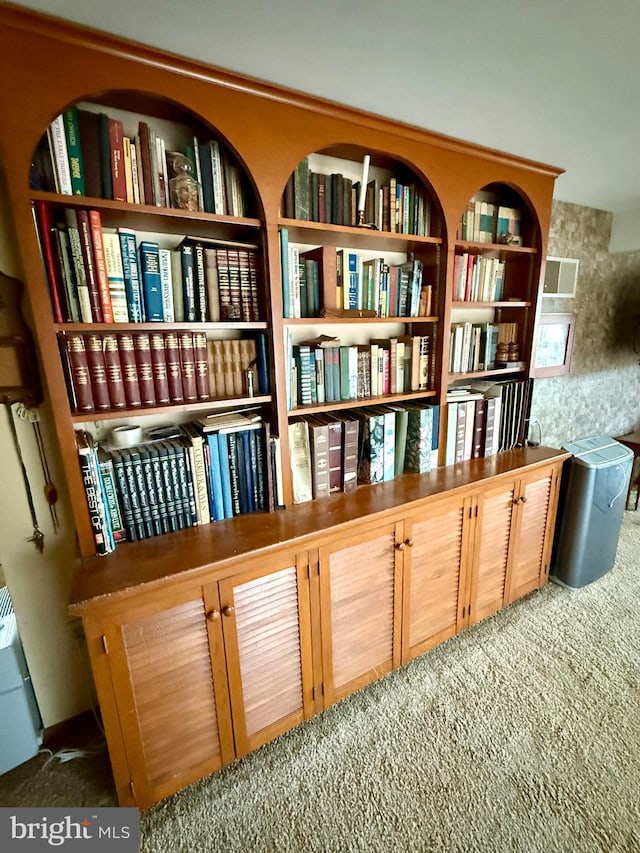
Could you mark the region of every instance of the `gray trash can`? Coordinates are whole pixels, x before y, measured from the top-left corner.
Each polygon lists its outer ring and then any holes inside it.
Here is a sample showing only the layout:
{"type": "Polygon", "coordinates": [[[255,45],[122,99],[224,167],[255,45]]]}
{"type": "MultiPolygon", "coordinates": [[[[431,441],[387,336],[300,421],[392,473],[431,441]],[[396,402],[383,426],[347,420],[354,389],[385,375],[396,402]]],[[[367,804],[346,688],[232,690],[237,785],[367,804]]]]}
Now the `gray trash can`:
{"type": "Polygon", "coordinates": [[[555,538],[549,579],[571,588],[580,588],[603,576],[613,567],[615,559],[627,492],[634,458],[631,450],[610,437],[599,435],[568,442],[563,449],[574,454],[567,462],[563,474],[555,538]]]}

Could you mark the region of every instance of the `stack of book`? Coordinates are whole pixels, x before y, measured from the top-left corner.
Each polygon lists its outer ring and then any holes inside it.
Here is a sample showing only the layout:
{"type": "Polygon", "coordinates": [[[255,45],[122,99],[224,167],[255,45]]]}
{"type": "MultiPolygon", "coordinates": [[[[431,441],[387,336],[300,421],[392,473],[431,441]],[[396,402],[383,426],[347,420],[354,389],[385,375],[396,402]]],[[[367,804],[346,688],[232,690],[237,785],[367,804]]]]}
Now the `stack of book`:
{"type": "Polygon", "coordinates": [[[38,200],[35,204],[41,247],[50,289],[55,322],[95,323],[256,321],[260,319],[260,282],[257,246],[253,244],[187,236],[177,245],[162,246],[156,241],[139,238],[131,228],[104,228],[100,211],[94,209],[66,208],[55,214],[45,202],[38,200]]]}
{"type": "Polygon", "coordinates": [[[431,352],[431,340],[429,335],[415,335],[381,339],[372,339],[365,345],[343,345],[338,338],[323,336],[296,344],[290,341],[288,364],[290,395],[290,409],[317,404],[371,398],[424,390],[429,388],[431,352]]]}
{"type": "Polygon", "coordinates": [[[490,192],[478,192],[470,200],[463,214],[459,230],[459,239],[470,242],[491,243],[509,243],[513,245],[522,245],[521,225],[522,213],[520,209],[501,204],[496,195],[490,192]]]}
{"type": "Polygon", "coordinates": [[[505,268],[505,261],[498,258],[491,258],[481,255],[466,252],[456,255],[454,265],[454,290],[453,295],[455,301],[476,302],[493,302],[500,301],[503,295],[505,268]]]}
{"type": "MultiPolygon", "coordinates": [[[[341,225],[357,225],[362,194],[360,181],[356,181],[342,173],[320,173],[310,169],[308,159],[304,159],[298,166],[288,181],[283,198],[283,215],[288,218],[341,225]]],[[[376,226],[379,230],[424,236],[429,236],[430,216],[429,199],[424,188],[416,182],[404,183],[394,176],[382,181],[374,179],[367,182],[364,198],[365,221],[376,226]]]]}
{"type": "Polygon", "coordinates": [[[248,195],[242,172],[228,151],[215,139],[202,140],[191,134],[190,144],[183,146],[181,151],[173,151],[152,125],[132,118],[131,127],[125,128],[123,121],[100,111],[73,107],[56,117],[38,146],[31,174],[31,185],[33,189],[163,207],[187,208],[185,201],[171,191],[170,181],[182,174],[193,178],[195,191],[189,199],[188,209],[239,217],[246,216],[248,195]]]}
{"type": "Polygon", "coordinates": [[[60,332],[58,337],[72,411],[76,413],[106,412],[202,402],[217,399],[251,397],[268,394],[268,375],[265,335],[259,334],[254,338],[223,340],[208,340],[204,331],[174,330],[153,332],[91,333],[60,332]]]}
{"type": "Polygon", "coordinates": [[[133,447],[118,448],[96,443],[87,431],[76,431],[79,461],[92,522],[97,554],[107,554],[123,541],[135,541],[252,512],[271,511],[282,505],[282,474],[278,436],[271,436],[269,425],[253,412],[210,416],[188,424],[149,432],[147,440],[133,447]]]}
{"type": "Polygon", "coordinates": [[[335,283],[321,280],[324,273],[317,249],[302,250],[289,242],[288,228],[280,228],[281,265],[284,315],[289,318],[297,318],[321,316],[329,306],[322,304],[322,291],[333,307],[347,311],[365,312],[362,316],[387,318],[426,317],[431,314],[434,288],[423,280],[423,263],[418,259],[412,259],[400,264],[388,264],[383,257],[364,258],[356,252],[340,249],[336,250],[335,259],[331,266],[335,271],[335,283]],[[329,294],[331,288],[335,288],[335,293],[329,294]]]}
{"type": "Polygon", "coordinates": [[[487,457],[523,444],[525,421],[531,389],[530,379],[505,382],[475,382],[450,388],[447,397],[447,424],[445,448],[445,464],[449,465],[479,457],[487,457]]]}
{"type": "Polygon", "coordinates": [[[328,496],[334,493],[354,491],[358,483],[367,484],[386,482],[404,473],[426,473],[437,465],[439,434],[439,406],[421,403],[408,403],[400,406],[374,406],[338,414],[328,413],[297,418],[289,423],[290,459],[292,475],[294,502],[299,503],[328,496]]]}

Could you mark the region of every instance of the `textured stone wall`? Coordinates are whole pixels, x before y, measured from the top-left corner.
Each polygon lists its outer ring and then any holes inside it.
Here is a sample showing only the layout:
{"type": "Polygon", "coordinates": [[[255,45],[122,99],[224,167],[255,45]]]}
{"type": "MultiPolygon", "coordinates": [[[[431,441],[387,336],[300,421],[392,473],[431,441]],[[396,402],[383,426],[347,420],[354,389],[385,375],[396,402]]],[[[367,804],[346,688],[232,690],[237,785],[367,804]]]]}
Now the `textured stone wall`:
{"type": "MultiPolygon", "coordinates": [[[[580,259],[575,298],[543,298],[543,312],[575,312],[577,316],[572,364],[569,375],[535,380],[531,412],[541,423],[543,444],[559,447],[567,441],[594,434],[619,435],[640,426],[640,355],[633,350],[633,332],[636,323],[640,323],[640,252],[611,254],[608,250],[612,218],[611,213],[555,200],[553,207],[548,255],[580,259]]],[[[538,440],[537,430],[532,427],[529,437],[538,440]]]]}

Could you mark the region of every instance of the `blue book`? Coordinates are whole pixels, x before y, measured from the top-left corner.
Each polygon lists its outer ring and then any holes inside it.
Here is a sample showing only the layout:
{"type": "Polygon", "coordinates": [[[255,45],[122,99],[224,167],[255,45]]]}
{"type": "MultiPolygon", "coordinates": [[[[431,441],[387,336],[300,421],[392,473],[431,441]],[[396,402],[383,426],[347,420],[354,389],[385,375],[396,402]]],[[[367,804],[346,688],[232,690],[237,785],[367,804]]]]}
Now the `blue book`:
{"type": "Polygon", "coordinates": [[[220,466],[220,479],[222,487],[224,519],[233,518],[233,508],[231,490],[231,482],[229,460],[229,453],[227,436],[224,434],[218,434],[218,455],[220,466]]]}
{"type": "Polygon", "coordinates": [[[206,438],[209,450],[209,491],[211,499],[211,516],[214,521],[225,519],[222,480],[218,443],[218,435],[215,433],[207,433],[206,438]]]}
{"type": "Polygon", "coordinates": [[[292,297],[289,279],[289,261],[288,232],[288,228],[280,228],[281,263],[283,308],[283,317],[288,318],[293,317],[292,304],[292,297]]]}
{"type": "MultiPolygon", "coordinates": [[[[238,455],[243,460],[244,466],[244,478],[246,485],[246,498],[247,512],[254,512],[256,508],[254,496],[254,480],[252,459],[251,446],[251,430],[245,430],[237,436],[242,438],[242,443],[238,442],[239,446],[238,455]]],[[[261,424],[256,424],[256,428],[260,428],[261,424]]]]}
{"type": "Polygon", "coordinates": [[[184,321],[193,323],[196,319],[196,294],[195,275],[194,254],[193,245],[189,243],[185,243],[180,247],[181,259],[182,281],[182,286],[184,313],[184,321]]]}
{"type": "Polygon", "coordinates": [[[357,309],[362,307],[362,294],[360,290],[358,270],[358,261],[356,253],[348,253],[348,303],[345,307],[349,309],[357,309]]]}
{"type": "Polygon", "coordinates": [[[146,317],[147,322],[164,320],[162,290],[159,253],[159,245],[151,241],[142,241],[139,247],[141,275],[146,317]]]}
{"type": "Polygon", "coordinates": [[[118,232],[120,242],[125,289],[128,311],[131,322],[144,322],[146,318],[138,258],[137,244],[135,232],[131,229],[119,227],[118,232]]]}

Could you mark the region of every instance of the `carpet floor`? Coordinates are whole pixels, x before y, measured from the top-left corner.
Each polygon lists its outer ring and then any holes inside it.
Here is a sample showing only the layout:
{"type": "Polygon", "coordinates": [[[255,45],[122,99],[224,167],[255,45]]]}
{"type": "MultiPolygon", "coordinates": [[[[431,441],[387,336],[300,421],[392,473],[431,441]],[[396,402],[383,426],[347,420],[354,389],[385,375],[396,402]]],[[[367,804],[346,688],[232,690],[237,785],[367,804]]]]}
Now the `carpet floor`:
{"type": "MultiPolygon", "coordinates": [[[[578,591],[550,584],[352,696],[243,759],[171,797],[141,815],[141,852],[172,851],[280,851],[323,853],[350,851],[493,851],[611,853],[640,849],[640,511],[625,513],[615,567],[601,579],[578,591]]],[[[70,748],[94,747],[87,755],[65,762],[43,753],[0,778],[0,806],[106,806],[116,804],[105,748],[89,730],[70,748]]]]}

